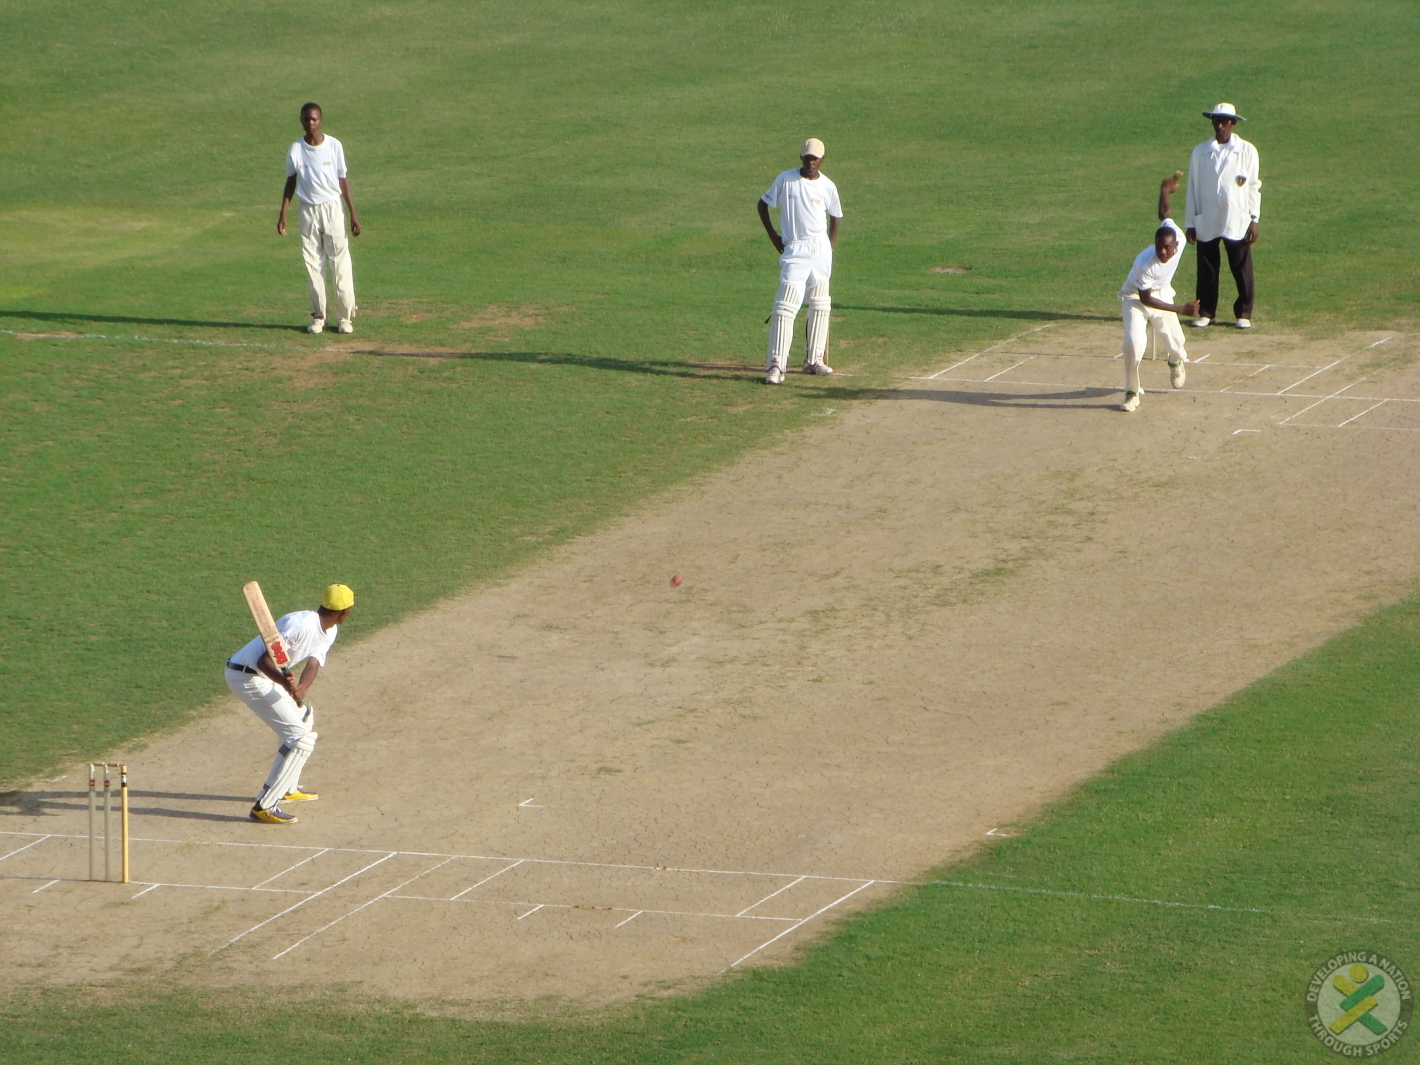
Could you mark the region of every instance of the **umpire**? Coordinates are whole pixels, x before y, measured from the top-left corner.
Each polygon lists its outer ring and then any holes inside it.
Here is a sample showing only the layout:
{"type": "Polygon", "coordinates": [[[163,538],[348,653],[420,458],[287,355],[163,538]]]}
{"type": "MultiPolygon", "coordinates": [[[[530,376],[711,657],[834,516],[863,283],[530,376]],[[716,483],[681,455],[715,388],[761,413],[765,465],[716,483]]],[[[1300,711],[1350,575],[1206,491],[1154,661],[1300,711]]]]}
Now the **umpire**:
{"type": "Polygon", "coordinates": [[[1233,306],[1238,329],[1250,329],[1255,293],[1251,250],[1258,237],[1260,202],[1259,156],[1254,146],[1233,132],[1237,122],[1244,121],[1231,103],[1220,103],[1211,111],[1202,114],[1213,122],[1215,136],[1194,148],[1191,158],[1186,197],[1185,224],[1187,241],[1197,245],[1197,295],[1201,315],[1190,324],[1205,328],[1215,319],[1219,294],[1220,244],[1225,249],[1239,296],[1233,306]]]}

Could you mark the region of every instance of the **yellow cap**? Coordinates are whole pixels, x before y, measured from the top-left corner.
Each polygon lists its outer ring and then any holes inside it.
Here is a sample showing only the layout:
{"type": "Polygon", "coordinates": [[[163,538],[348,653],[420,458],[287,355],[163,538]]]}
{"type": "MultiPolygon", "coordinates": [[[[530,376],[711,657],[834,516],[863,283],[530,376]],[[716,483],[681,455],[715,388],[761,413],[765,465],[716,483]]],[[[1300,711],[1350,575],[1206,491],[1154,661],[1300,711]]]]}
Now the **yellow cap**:
{"type": "Polygon", "coordinates": [[[326,588],[322,598],[321,605],[325,608],[331,610],[342,610],[352,607],[355,602],[355,597],[351,588],[343,584],[332,584],[326,588]]]}

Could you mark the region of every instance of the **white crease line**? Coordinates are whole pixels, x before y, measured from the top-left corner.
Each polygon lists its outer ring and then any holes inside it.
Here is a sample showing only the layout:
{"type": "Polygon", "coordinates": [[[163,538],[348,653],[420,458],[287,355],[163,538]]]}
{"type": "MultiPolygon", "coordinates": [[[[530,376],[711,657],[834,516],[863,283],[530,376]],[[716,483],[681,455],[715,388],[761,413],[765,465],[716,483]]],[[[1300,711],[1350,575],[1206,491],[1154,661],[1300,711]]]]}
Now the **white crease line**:
{"type": "Polygon", "coordinates": [[[329,848],[324,848],[315,854],[311,855],[254,886],[253,890],[262,888],[273,880],[277,879],[307,863],[329,852],[329,848]]]}
{"type": "Polygon", "coordinates": [[[257,887],[250,887],[238,885],[202,884],[163,882],[156,882],[132,881],[136,884],[147,884],[153,887],[163,887],[202,890],[249,892],[300,894],[311,896],[320,893],[312,890],[257,887]]]}
{"type": "Polygon", "coordinates": [[[778,889],[735,915],[738,917],[743,916],[763,903],[766,902],[803,881],[806,878],[802,876],[792,882],[778,889]]]}
{"type": "MultiPolygon", "coordinates": [[[[530,858],[512,859],[507,855],[465,854],[449,854],[444,852],[388,851],[372,848],[330,847],[325,849],[333,853],[370,854],[407,857],[456,858],[469,860],[506,861],[623,870],[761,877],[771,879],[783,879],[801,875],[792,872],[755,870],[735,870],[688,867],[668,867],[652,865],[530,858]]],[[[162,838],[132,837],[134,842],[164,843],[179,845],[197,845],[299,850],[320,850],[319,845],[269,844],[225,841],[185,840],[162,838]]],[[[831,881],[860,882],[863,877],[806,874],[808,879],[831,881]]],[[[44,838],[86,839],[87,835],[52,833],[44,838]]],[[[0,830],[0,835],[39,836],[39,833],[13,830],[0,830]]],[[[245,887],[232,890],[250,890],[245,887]]],[[[878,878],[878,882],[890,882],[878,878]]]]}
{"type": "Polygon", "coordinates": [[[517,920],[519,921],[537,912],[543,908],[545,908],[545,904],[538,904],[532,909],[518,917],[517,920]]]}
{"type": "MultiPolygon", "coordinates": [[[[1303,414],[1326,401],[1338,397],[1343,392],[1363,382],[1369,378],[1396,364],[1401,359],[1397,359],[1363,376],[1350,384],[1345,386],[1328,396],[1314,403],[1283,420],[1280,424],[1284,425],[1293,418],[1297,417],[1303,414]]],[[[1376,397],[1347,397],[1354,400],[1374,398],[1376,397]]],[[[1363,350],[1368,350],[1386,341],[1382,341],[1374,344],[1363,350]]]]}
{"type": "Polygon", "coordinates": [[[302,938],[274,956],[271,960],[278,960],[306,942],[328,929],[379,901],[388,897],[409,884],[455,860],[450,857],[432,867],[419,873],[386,892],[369,900],[302,938]]]}
{"type": "MultiPolygon", "coordinates": [[[[679,911],[645,908],[632,911],[630,907],[611,906],[605,908],[613,912],[633,912],[637,914],[706,918],[787,923],[798,920],[791,917],[769,917],[751,914],[741,917],[737,914],[694,911],[679,911]]],[[[472,904],[515,907],[535,905],[529,900],[502,900],[471,898],[457,900],[461,904],[472,904]]],[[[452,903],[456,900],[430,896],[408,895],[391,895],[391,899],[445,903],[452,903]]],[[[543,903],[544,908],[575,909],[582,908],[579,904],[563,903],[543,903]]],[[[876,883],[892,883],[880,880],[876,883]]]]}
{"type": "Polygon", "coordinates": [[[57,883],[62,882],[58,879],[50,881],[38,888],[33,890],[32,893],[38,893],[57,883]]]}
{"type": "MultiPolygon", "coordinates": [[[[1364,431],[1399,432],[1409,433],[1420,432],[1420,429],[1403,427],[1385,426],[1355,425],[1350,427],[1354,430],[1364,431]]],[[[1310,428],[1335,430],[1337,426],[1318,423],[1293,423],[1286,426],[1288,428],[1310,428]]]]}
{"type": "Polygon", "coordinates": [[[1053,321],[1041,326],[1015,335],[954,364],[926,378],[927,380],[931,380],[974,359],[991,352],[1013,341],[1049,328],[1058,323],[1053,321]]]}
{"type": "Polygon", "coordinates": [[[522,864],[524,860],[519,859],[506,867],[465,889],[452,897],[449,901],[455,901],[480,886],[522,864]]]}
{"type": "Polygon", "coordinates": [[[37,839],[6,854],[0,857],[0,862],[12,856],[37,845],[52,837],[48,833],[37,839]]]}
{"type": "Polygon", "coordinates": [[[262,921],[234,937],[214,950],[210,954],[219,952],[251,933],[297,909],[313,899],[330,891],[357,877],[387,860],[396,856],[399,852],[389,852],[381,858],[322,890],[311,894],[306,898],[273,916],[262,921]]]}
{"type": "Polygon", "coordinates": [[[1207,353],[1196,360],[1192,360],[1196,363],[1201,363],[1205,361],[1211,357],[1211,353],[1207,353]]]}
{"type": "Polygon", "coordinates": [[[1234,431],[1232,435],[1238,435],[1244,433],[1261,433],[1261,430],[1255,429],[1240,429],[1234,431]]]}
{"type": "Polygon", "coordinates": [[[1265,364],[1260,368],[1247,376],[1250,378],[1254,377],[1261,373],[1267,369],[1270,368],[1271,364],[1265,364]]]}
{"type": "Polygon", "coordinates": [[[145,888],[137,894],[131,897],[134,900],[138,899],[162,885],[158,883],[154,883],[145,888]]]}
{"type": "Polygon", "coordinates": [[[1033,360],[1036,356],[1030,356],[1030,357],[987,378],[983,380],[988,383],[1005,374],[1033,360]]]}
{"type": "Polygon", "coordinates": [[[1173,901],[1148,898],[1064,891],[1049,889],[938,880],[923,882],[921,886],[939,886],[965,889],[1015,893],[1082,900],[1119,902],[1168,908],[1195,909],[1217,912],[1291,917],[1319,921],[1347,921],[1414,926],[1420,922],[1389,918],[1348,915],[1313,914],[1301,912],[1250,907],[1235,907],[1203,903],[1173,901]]]}
{"type": "MultiPolygon", "coordinates": [[[[1297,399],[1302,398],[1323,400],[1335,397],[1315,394],[1295,393],[1284,396],[1274,392],[1229,391],[1230,386],[1217,390],[1193,389],[1167,389],[1156,386],[1150,394],[1166,395],[1174,393],[1204,396],[1225,395],[1232,397],[1297,399]]],[[[1048,388],[1082,393],[1089,390],[1122,391],[1118,386],[1105,384],[1089,384],[1035,381],[1031,380],[1014,380],[1010,382],[1002,382],[1003,386],[1048,388]]],[[[1349,401],[1363,402],[1383,399],[1392,403],[1420,403],[1420,398],[1363,396],[1348,396],[1349,401]]],[[[959,384],[987,384],[986,379],[945,378],[941,380],[959,384]]],[[[1363,378],[1347,388],[1362,382],[1363,378]]]]}
{"type": "Polygon", "coordinates": [[[644,912],[643,910],[638,910],[619,923],[614,927],[617,929],[629,923],[644,912]]]}
{"type": "MultiPolygon", "coordinates": [[[[117,336],[98,334],[80,334],[72,336],[65,336],[54,334],[23,333],[7,329],[0,329],[0,334],[5,334],[26,340],[60,340],[69,341],[85,339],[99,339],[119,341],[134,341],[148,343],[185,344],[202,346],[249,348],[273,348],[277,345],[254,343],[244,343],[165,338],[152,338],[137,336],[117,336]]],[[[260,326],[250,326],[249,328],[260,328],[260,326]]]]}
{"type": "Polygon", "coordinates": [[[862,884],[857,888],[805,918],[800,920],[770,939],[727,966],[727,970],[735,967],[797,929],[808,922],[878,882],[870,880],[862,884]]]}
{"type": "Polygon", "coordinates": [[[1280,396],[1301,384],[1314,377],[1353,357],[1355,353],[1343,357],[1330,364],[1319,369],[1288,386],[1275,393],[1280,396]]]}
{"type": "Polygon", "coordinates": [[[1373,410],[1385,404],[1388,400],[1383,400],[1338,424],[1335,428],[1340,428],[1347,425],[1373,410]]]}

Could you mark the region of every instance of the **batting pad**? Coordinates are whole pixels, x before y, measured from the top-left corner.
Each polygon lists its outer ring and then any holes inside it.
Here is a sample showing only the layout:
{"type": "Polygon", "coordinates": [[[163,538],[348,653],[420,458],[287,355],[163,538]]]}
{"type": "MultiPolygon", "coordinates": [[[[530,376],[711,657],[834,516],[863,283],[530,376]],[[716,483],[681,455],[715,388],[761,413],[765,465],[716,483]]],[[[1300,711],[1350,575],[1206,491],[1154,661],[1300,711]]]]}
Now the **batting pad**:
{"type": "Polygon", "coordinates": [[[275,768],[274,777],[269,779],[257,804],[260,809],[270,809],[276,806],[284,795],[299,782],[301,772],[314,749],[318,734],[310,731],[295,741],[283,744],[278,751],[279,766],[275,768]]]}
{"type": "Polygon", "coordinates": [[[831,304],[828,282],[824,282],[809,290],[807,300],[808,313],[807,318],[806,357],[810,363],[821,363],[824,359],[828,340],[831,304]]]}
{"type": "Polygon", "coordinates": [[[768,354],[766,370],[777,368],[782,372],[787,368],[789,354],[793,341],[793,322],[804,299],[804,287],[782,282],[777,293],[770,321],[768,354]]]}

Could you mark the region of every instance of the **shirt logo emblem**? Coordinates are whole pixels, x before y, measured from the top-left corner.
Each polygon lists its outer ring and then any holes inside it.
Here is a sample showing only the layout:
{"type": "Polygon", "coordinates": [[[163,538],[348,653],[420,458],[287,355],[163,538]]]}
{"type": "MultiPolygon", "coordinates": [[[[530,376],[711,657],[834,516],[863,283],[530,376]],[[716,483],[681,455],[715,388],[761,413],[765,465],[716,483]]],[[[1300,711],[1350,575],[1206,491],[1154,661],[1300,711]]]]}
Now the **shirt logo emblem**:
{"type": "Polygon", "coordinates": [[[1245,175],[1238,175],[1236,178],[1236,182],[1239,187],[1245,186],[1247,179],[1245,175]]]}

